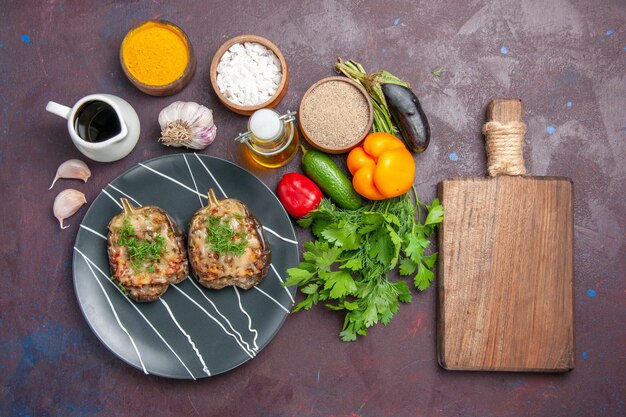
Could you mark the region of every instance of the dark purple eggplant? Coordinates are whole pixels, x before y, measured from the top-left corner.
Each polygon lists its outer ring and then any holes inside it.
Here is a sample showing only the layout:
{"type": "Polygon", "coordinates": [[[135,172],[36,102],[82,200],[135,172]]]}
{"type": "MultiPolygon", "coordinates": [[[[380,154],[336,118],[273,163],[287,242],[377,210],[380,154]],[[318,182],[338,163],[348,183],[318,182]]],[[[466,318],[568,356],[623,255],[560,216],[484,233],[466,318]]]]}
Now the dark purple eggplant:
{"type": "Polygon", "coordinates": [[[399,128],[401,135],[409,149],[414,152],[421,152],[425,151],[429,144],[430,138],[430,129],[428,121],[422,109],[418,99],[410,89],[396,84],[386,83],[381,85],[382,91],[386,101],[389,110],[397,127],[399,128]]]}

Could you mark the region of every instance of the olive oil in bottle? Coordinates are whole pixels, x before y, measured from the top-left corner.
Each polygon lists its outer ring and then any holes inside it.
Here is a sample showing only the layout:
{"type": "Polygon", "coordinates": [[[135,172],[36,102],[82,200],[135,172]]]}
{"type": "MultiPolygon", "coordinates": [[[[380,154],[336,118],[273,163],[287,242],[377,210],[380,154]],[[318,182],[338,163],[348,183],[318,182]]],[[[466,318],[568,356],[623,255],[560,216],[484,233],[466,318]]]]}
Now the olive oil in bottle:
{"type": "Polygon", "coordinates": [[[286,164],[297,154],[299,145],[299,138],[295,122],[295,112],[289,112],[281,117],[276,111],[269,109],[261,109],[252,114],[248,122],[248,127],[249,131],[239,136],[237,140],[245,144],[244,153],[257,163],[266,168],[277,168],[286,164]]]}

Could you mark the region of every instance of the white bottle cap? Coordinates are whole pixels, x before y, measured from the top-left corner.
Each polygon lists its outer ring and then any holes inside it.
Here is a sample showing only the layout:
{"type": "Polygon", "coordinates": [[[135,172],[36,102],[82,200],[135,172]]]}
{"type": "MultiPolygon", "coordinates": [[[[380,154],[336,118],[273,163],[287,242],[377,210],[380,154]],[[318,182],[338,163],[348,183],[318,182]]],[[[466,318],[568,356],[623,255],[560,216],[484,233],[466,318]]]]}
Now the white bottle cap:
{"type": "Polygon", "coordinates": [[[283,124],[279,117],[278,113],[269,109],[259,109],[250,116],[249,123],[249,129],[255,137],[262,141],[269,141],[274,139],[280,135],[282,131],[283,124]]]}

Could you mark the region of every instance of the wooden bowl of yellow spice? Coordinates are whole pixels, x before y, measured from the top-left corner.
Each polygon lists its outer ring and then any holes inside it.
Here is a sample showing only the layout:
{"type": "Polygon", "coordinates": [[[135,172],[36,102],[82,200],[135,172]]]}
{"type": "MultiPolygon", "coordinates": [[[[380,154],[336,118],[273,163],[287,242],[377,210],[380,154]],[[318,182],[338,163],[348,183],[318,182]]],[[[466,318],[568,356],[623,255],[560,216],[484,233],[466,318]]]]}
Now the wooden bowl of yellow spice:
{"type": "Polygon", "coordinates": [[[120,48],[120,62],[125,75],[140,91],[153,96],[167,96],[177,93],[187,85],[193,76],[196,68],[196,59],[190,41],[182,29],[170,22],[163,20],[148,20],[132,28],[125,37],[120,48]]]}

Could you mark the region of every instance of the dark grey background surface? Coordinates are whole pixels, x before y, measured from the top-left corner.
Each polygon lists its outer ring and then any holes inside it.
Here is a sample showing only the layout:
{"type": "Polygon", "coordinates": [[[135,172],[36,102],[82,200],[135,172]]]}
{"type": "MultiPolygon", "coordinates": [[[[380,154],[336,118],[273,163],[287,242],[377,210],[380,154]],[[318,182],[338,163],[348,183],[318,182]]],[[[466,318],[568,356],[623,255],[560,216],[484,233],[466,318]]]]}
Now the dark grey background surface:
{"type": "MultiPolygon", "coordinates": [[[[2,202],[0,216],[2,280],[0,330],[0,414],[10,416],[186,415],[219,416],[561,416],[624,415],[626,323],[625,303],[626,163],[626,6],[622,0],[424,1],[337,1],[285,2],[275,1],[149,2],[117,3],[90,1],[5,2],[0,9],[0,157],[2,202]],[[387,69],[412,83],[429,117],[434,135],[427,153],[417,156],[417,189],[425,200],[433,199],[437,182],[448,177],[485,175],[485,158],[480,130],[488,100],[497,97],[518,97],[524,100],[528,125],[526,159],[531,174],[572,177],[575,189],[577,369],[564,375],[464,373],[445,372],[437,366],[435,350],[435,290],[416,295],[412,304],[403,306],[389,327],[378,327],[354,344],[343,344],[337,338],[342,318],[322,309],[290,316],[277,336],[257,358],[227,374],[195,382],[148,377],[117,359],[93,335],[79,311],[72,284],[71,249],[85,208],[69,220],[70,228],[61,232],[50,211],[55,194],[65,187],[78,188],[92,202],[102,187],[131,166],[153,157],[178,152],[158,144],[157,112],[174,100],[194,100],[214,109],[219,138],[204,153],[225,158],[251,170],[273,190],[283,173],[300,169],[298,159],[279,170],[260,170],[246,161],[231,139],[245,128],[246,119],[224,109],[211,91],[208,73],[211,56],[226,37],[251,32],[271,38],[283,51],[291,71],[290,88],[278,110],[296,109],[305,90],[322,77],[333,75],[332,66],[338,56],[357,59],[370,70],[387,69]],[[86,184],[66,180],[47,192],[58,163],[80,155],[70,142],[63,120],[44,111],[48,99],[69,105],[93,91],[116,94],[128,100],[138,112],[143,130],[138,146],[127,158],[112,164],[90,163],[94,177],[86,184]],[[190,85],[174,97],[154,98],[137,91],[124,77],[118,63],[118,48],[127,29],[147,18],[165,18],[178,24],[189,34],[198,58],[198,70],[190,85]]],[[[307,231],[298,230],[299,241],[310,238],[307,231]]]]}

